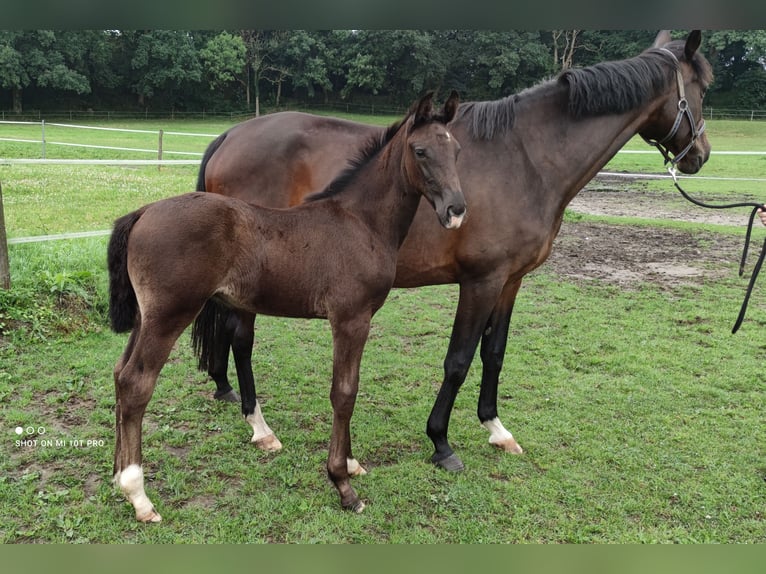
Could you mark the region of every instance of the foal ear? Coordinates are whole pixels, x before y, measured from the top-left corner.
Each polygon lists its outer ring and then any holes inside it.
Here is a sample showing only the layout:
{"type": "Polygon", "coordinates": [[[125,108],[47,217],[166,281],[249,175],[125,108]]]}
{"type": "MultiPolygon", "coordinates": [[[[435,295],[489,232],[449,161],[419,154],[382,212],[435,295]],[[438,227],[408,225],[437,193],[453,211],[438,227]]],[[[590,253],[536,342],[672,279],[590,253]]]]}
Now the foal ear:
{"type": "Polygon", "coordinates": [[[685,57],[687,61],[691,61],[695,53],[699,47],[701,43],[701,30],[694,30],[687,36],[684,52],[685,57]]]}
{"type": "Polygon", "coordinates": [[[414,105],[414,126],[430,120],[433,113],[433,101],[434,91],[427,91],[414,105]]]}
{"type": "Polygon", "coordinates": [[[445,124],[450,122],[454,117],[457,111],[460,101],[459,95],[457,91],[453,90],[450,95],[447,101],[445,102],[442,114],[443,114],[443,120],[445,124]]]}
{"type": "Polygon", "coordinates": [[[659,48],[663,46],[672,40],[672,39],[668,30],[661,30],[658,34],[654,41],[653,48],[659,48]]]}

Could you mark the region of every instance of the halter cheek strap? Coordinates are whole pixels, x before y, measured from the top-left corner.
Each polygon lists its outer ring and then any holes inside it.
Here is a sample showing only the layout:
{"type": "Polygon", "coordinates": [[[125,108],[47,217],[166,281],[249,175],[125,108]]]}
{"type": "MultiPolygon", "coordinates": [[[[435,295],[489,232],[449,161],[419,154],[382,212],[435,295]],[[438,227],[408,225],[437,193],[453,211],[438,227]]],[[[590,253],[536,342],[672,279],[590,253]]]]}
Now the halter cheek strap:
{"type": "Polygon", "coordinates": [[[665,164],[669,163],[674,167],[691,149],[694,145],[697,139],[705,130],[705,122],[703,117],[696,125],[685,95],[685,91],[683,79],[680,69],[680,63],[675,55],[671,51],[666,48],[659,49],[667,53],[672,57],[676,64],[676,77],[679,96],[678,107],[678,111],[675,121],[668,134],[663,139],[655,140],[642,136],[647,143],[657,148],[665,159],[665,164]],[[684,119],[688,119],[691,135],[691,139],[685,148],[680,152],[673,157],[665,144],[672,140],[676,135],[681,124],[684,119]]]}

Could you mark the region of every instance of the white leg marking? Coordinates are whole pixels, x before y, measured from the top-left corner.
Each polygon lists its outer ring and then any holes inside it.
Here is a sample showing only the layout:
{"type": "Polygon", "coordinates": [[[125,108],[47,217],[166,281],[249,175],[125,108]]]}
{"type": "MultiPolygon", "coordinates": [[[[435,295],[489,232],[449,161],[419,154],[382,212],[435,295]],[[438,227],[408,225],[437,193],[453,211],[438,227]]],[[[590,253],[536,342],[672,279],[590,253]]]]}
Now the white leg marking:
{"type": "Polygon", "coordinates": [[[351,458],[347,458],[347,468],[349,476],[358,476],[367,474],[367,471],[359,463],[356,459],[351,458]]]}
{"type": "Polygon", "coordinates": [[[267,424],[262,414],[260,403],[256,402],[254,413],[246,417],[247,422],[250,424],[254,431],[251,440],[259,448],[266,451],[276,451],[281,450],[282,444],[267,424]]]}
{"type": "Polygon", "coordinates": [[[138,465],[134,464],[129,466],[115,476],[115,481],[123,493],[131,503],[135,510],[137,520],[144,522],[161,522],[161,517],[155,510],[153,505],[147,496],[144,490],[144,477],[142,467],[138,465]]]}
{"type": "Polygon", "coordinates": [[[522,454],[523,450],[518,444],[511,433],[505,428],[497,417],[481,424],[490,432],[489,443],[508,452],[516,454],[522,454]]]}

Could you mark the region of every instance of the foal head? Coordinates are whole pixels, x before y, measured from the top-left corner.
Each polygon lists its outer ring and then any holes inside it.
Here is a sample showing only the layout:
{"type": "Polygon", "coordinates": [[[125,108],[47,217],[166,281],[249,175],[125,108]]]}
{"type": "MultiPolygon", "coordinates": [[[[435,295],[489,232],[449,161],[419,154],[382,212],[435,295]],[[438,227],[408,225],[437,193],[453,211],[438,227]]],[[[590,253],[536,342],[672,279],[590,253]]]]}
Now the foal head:
{"type": "Polygon", "coordinates": [[[701,40],[701,35],[698,29],[689,34],[686,40],[672,41],[667,32],[659,32],[651,52],[665,59],[673,72],[674,78],[669,85],[665,100],[653,119],[640,134],[651,144],[657,146],[668,162],[684,173],[696,173],[708,159],[711,147],[708,141],[702,111],[702,105],[705,92],[713,78],[711,66],[698,50],[701,40]]]}
{"type": "Polygon", "coordinates": [[[456,168],[456,162],[460,149],[460,145],[447,129],[446,124],[451,121],[457,111],[459,100],[457,93],[453,91],[440,112],[435,113],[433,109],[433,92],[427,93],[413,104],[403,126],[405,143],[403,166],[407,180],[425,197],[435,210],[442,226],[448,229],[458,228],[462,224],[466,211],[466,206],[456,168]]]}

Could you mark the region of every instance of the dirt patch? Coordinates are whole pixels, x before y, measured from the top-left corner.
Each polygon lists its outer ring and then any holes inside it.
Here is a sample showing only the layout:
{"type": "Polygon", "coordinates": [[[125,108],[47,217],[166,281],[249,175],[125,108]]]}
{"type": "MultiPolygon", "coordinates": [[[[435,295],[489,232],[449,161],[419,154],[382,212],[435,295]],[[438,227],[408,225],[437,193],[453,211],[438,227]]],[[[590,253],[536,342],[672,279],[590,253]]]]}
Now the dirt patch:
{"type": "MultiPolygon", "coordinates": [[[[565,222],[555,242],[551,255],[542,268],[573,279],[596,280],[625,287],[633,287],[646,282],[669,288],[690,283],[700,283],[704,277],[710,278],[735,273],[743,245],[743,238],[701,230],[680,230],[659,227],[582,222],[569,223],[565,222]]],[[[606,215],[732,225],[745,227],[750,213],[748,209],[712,210],[692,205],[685,200],[647,189],[638,182],[631,188],[610,189],[610,182],[599,179],[577,195],[568,208],[573,212],[594,215],[606,215]]],[[[763,236],[757,229],[751,242],[746,271],[750,271],[758,255],[763,236]]]]}

